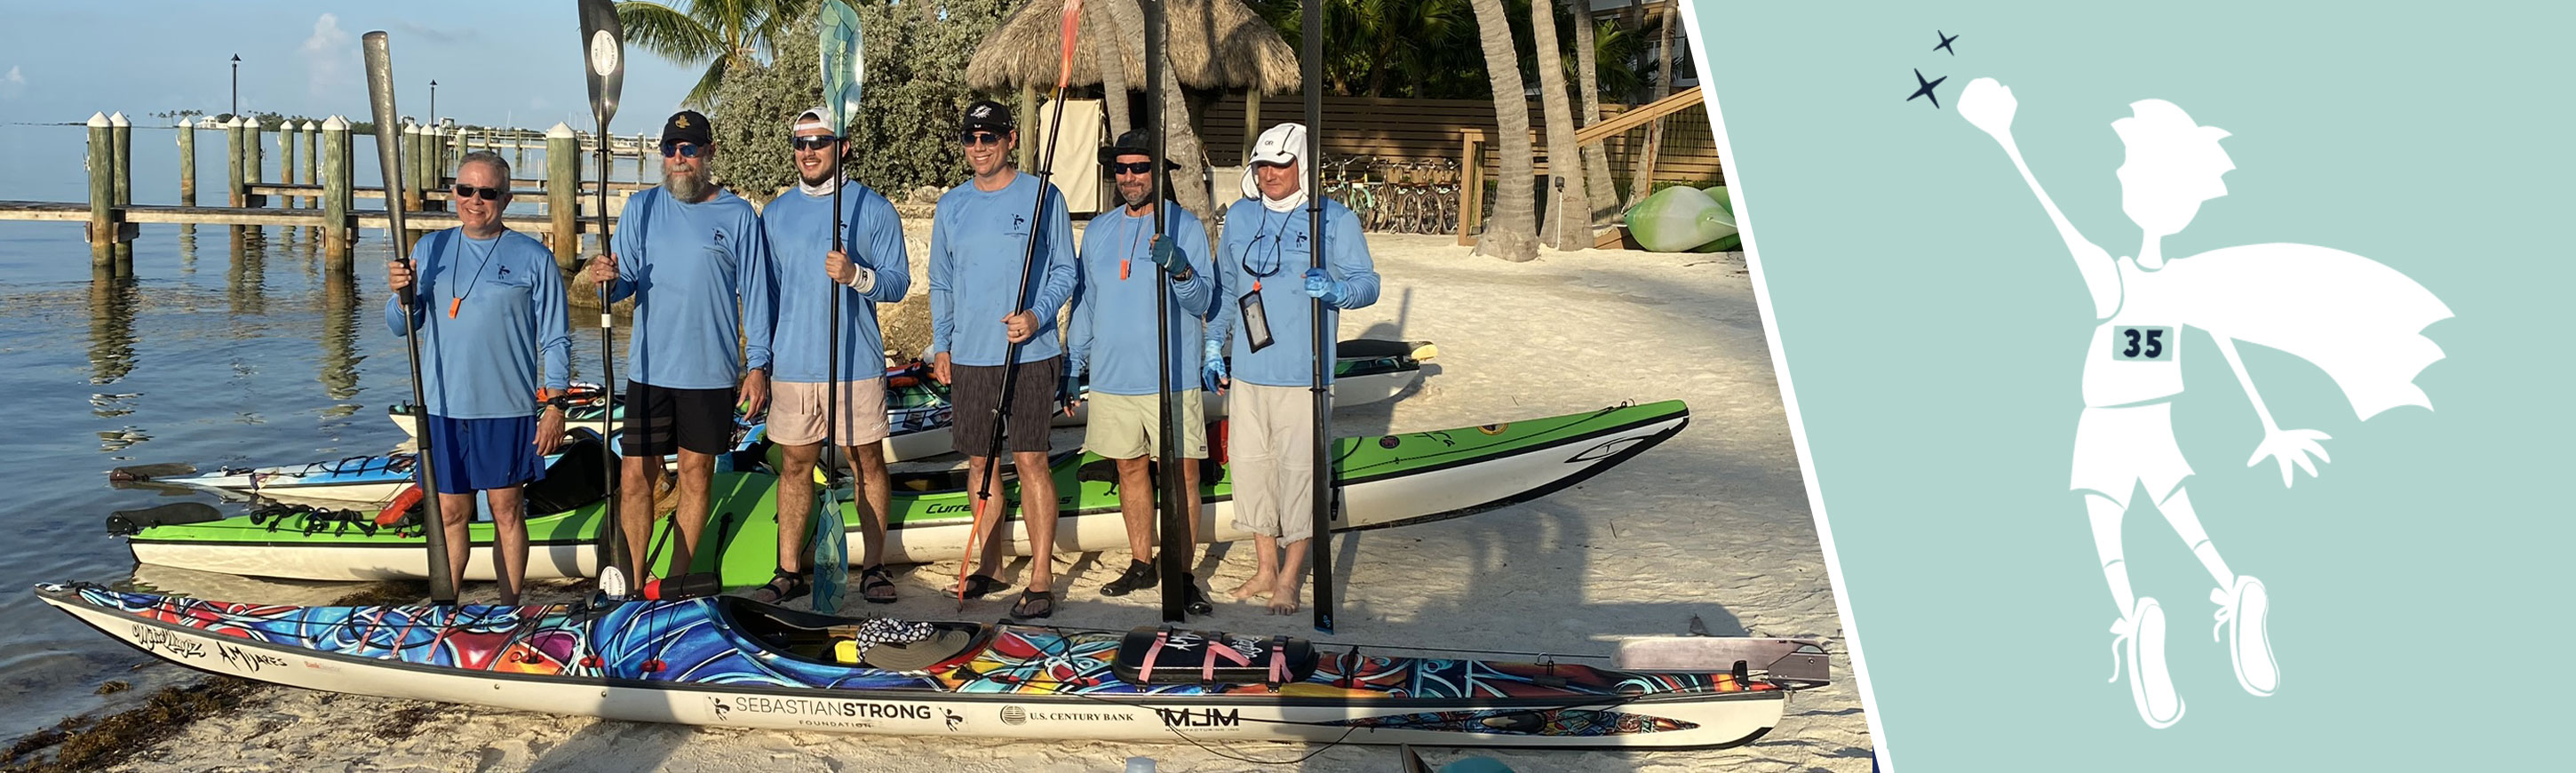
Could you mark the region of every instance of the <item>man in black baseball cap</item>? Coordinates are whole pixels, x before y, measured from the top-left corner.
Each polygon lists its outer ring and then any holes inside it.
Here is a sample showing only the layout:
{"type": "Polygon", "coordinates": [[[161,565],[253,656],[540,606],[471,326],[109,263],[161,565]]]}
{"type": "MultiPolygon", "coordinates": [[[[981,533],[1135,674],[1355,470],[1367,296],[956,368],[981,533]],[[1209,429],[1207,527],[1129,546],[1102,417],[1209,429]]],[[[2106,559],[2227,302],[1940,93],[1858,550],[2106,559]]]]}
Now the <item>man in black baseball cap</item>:
{"type": "MultiPolygon", "coordinates": [[[[607,287],[610,301],[635,297],[627,365],[616,372],[628,375],[619,516],[630,557],[643,559],[654,513],[653,494],[665,455],[679,455],[680,537],[669,547],[675,576],[689,566],[710,509],[708,492],[716,456],[730,449],[737,400],[756,416],[768,404],[773,295],[765,236],[752,205],[711,182],[715,148],[710,120],[696,111],[682,111],[667,118],[662,130],[663,180],[659,187],[636,192],[625,206],[607,255],[593,257],[585,277],[607,287]]],[[[650,598],[662,596],[653,579],[638,584],[650,598]]]]}
{"type": "MultiPolygon", "coordinates": [[[[1019,139],[1009,110],[998,103],[980,100],[966,109],[958,139],[974,176],[946,192],[937,204],[927,258],[932,312],[932,363],[936,380],[953,385],[953,449],[967,457],[971,481],[1002,460],[989,456],[1006,380],[1013,386],[1008,417],[999,429],[1020,478],[1022,519],[1033,554],[1025,590],[1011,612],[1020,619],[1050,617],[1056,609],[1051,560],[1058,512],[1053,474],[1049,473],[1049,417],[1056,405],[1063,362],[1057,319],[1079,282],[1070,225],[1062,193],[1036,175],[1017,173],[1008,160],[1019,139]],[[1035,242],[1034,267],[1022,262],[1035,242]],[[1031,286],[1024,306],[1021,285],[1031,286]]],[[[1002,547],[1013,539],[996,531],[985,539],[975,570],[957,591],[966,598],[980,598],[1006,586],[998,577],[1002,547]]],[[[998,530],[1007,498],[990,499],[997,512],[979,514],[979,526],[998,530]]]]}

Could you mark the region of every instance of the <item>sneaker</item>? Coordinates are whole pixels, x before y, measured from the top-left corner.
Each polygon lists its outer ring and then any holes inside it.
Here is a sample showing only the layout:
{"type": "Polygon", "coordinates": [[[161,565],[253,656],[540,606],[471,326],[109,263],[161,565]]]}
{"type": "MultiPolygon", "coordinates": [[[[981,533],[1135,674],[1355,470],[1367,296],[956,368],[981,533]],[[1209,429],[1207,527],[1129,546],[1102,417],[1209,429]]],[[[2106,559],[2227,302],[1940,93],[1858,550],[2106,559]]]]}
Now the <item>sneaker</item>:
{"type": "Polygon", "coordinates": [[[1130,565],[1123,574],[1102,586],[1100,591],[1102,595],[1112,597],[1123,596],[1139,589],[1151,587],[1156,585],[1155,566],[1149,562],[1131,560],[1130,565]]]}
{"type": "Polygon", "coordinates": [[[2236,676],[2242,688],[2258,697],[2271,695],[2277,688],[2278,677],[2277,664],[2268,641],[2268,596],[2262,581],[2251,576],[2239,575],[2232,587],[2213,590],[2209,598],[2220,607],[2214,616],[2217,621],[2212,638],[2227,644],[2236,676]]]}
{"type": "Polygon", "coordinates": [[[2141,597],[2136,600],[2131,614],[2115,622],[2110,630],[2115,634],[2115,670],[2110,681],[2118,681],[2123,664],[2129,674],[2133,699],[2142,718],[2151,728],[2162,729],[2171,726],[2181,718],[2185,707],[2176,692],[2164,657],[2165,621],[2158,602],[2151,598],[2141,597]]]}

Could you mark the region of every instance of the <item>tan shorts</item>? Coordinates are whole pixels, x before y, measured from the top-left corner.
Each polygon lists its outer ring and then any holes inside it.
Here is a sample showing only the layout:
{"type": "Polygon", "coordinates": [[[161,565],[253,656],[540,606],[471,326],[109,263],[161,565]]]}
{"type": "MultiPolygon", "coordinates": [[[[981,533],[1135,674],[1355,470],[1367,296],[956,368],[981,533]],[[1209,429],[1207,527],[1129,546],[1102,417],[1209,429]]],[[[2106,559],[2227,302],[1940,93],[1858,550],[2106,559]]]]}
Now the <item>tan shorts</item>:
{"type": "Polygon", "coordinates": [[[1228,396],[1228,459],[1233,481],[1233,524],[1240,530],[1293,542],[1312,537],[1314,404],[1310,387],[1272,387],[1236,381],[1228,396]]]}
{"type": "MultiPolygon", "coordinates": [[[[1085,442],[1086,449],[1110,459],[1132,459],[1157,455],[1160,445],[1160,395],[1117,395],[1093,393],[1088,396],[1085,442]]],[[[1205,460],[1210,452],[1206,437],[1202,391],[1193,389],[1178,393],[1175,398],[1181,405],[1181,457],[1205,460]]]]}
{"type": "MultiPolygon", "coordinates": [[[[766,431],[772,442],[784,445],[808,445],[825,441],[826,384],[819,382],[783,382],[773,382],[766,431]]],[[[889,423],[885,405],[886,395],[884,379],[880,378],[840,382],[837,442],[845,446],[863,446],[877,443],[889,436],[889,423]]]]}

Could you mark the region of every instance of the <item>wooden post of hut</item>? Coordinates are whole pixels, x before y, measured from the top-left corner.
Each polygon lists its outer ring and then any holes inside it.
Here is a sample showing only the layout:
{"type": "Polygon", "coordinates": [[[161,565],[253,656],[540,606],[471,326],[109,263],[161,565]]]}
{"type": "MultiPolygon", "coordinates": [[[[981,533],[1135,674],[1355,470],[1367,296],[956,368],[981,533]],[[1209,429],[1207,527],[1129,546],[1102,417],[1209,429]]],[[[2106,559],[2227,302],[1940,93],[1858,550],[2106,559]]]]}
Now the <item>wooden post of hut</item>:
{"type": "Polygon", "coordinates": [[[87,123],[87,168],[89,175],[89,194],[90,213],[87,234],[92,250],[93,267],[111,266],[114,239],[117,229],[114,204],[115,190],[113,175],[115,163],[112,153],[113,136],[110,122],[105,114],[95,114],[87,123]]]}
{"type": "Polygon", "coordinates": [[[581,159],[577,136],[569,126],[560,122],[547,131],[544,152],[547,165],[546,178],[546,208],[552,224],[549,238],[558,266],[568,270],[578,265],[580,238],[578,227],[581,159]]]}
{"type": "Polygon", "coordinates": [[[242,137],[241,119],[233,118],[221,124],[225,134],[227,159],[225,181],[228,205],[232,207],[244,206],[242,181],[246,179],[242,168],[243,154],[241,147],[242,137]]]}
{"type": "Polygon", "coordinates": [[[1464,246],[1474,245],[1480,227],[1483,210],[1484,178],[1484,133],[1479,129],[1468,129],[1463,131],[1459,196],[1460,200],[1457,221],[1457,244],[1464,246]]]}
{"type": "MultiPolygon", "coordinates": [[[[350,214],[354,201],[354,187],[350,124],[336,114],[320,125],[321,140],[320,173],[323,189],[320,205],[323,215],[323,248],[332,265],[347,266],[351,258],[351,243],[354,237],[350,214]]],[[[389,204],[397,199],[388,199],[389,204]]]]}
{"type": "Polygon", "coordinates": [[[195,206],[196,170],[195,131],[193,120],[182,118],[178,123],[176,129],[177,144],[179,149],[180,201],[181,206],[195,206]]]}

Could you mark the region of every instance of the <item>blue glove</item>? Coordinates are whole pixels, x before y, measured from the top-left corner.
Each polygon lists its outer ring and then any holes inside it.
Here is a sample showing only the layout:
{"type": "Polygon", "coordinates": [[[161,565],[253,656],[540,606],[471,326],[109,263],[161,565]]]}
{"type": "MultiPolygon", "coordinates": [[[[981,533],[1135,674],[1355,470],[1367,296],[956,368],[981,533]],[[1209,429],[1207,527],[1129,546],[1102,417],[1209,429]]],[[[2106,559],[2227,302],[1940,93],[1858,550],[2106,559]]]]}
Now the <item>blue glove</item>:
{"type": "Polygon", "coordinates": [[[1172,242],[1158,240],[1149,251],[1149,260],[1168,274],[1176,278],[1187,272],[1188,266],[1172,242]]]}
{"type": "Polygon", "coordinates": [[[1205,389],[1211,392],[1221,391],[1228,380],[1228,372],[1225,364],[1223,343],[1216,341],[1206,341],[1205,346],[1202,373],[1202,382],[1205,389]]]}
{"type": "Polygon", "coordinates": [[[1311,268],[1305,275],[1305,292],[1312,297],[1322,300],[1327,304],[1336,304],[1340,299],[1340,284],[1331,278],[1327,269],[1321,268],[1311,268]]]}
{"type": "Polygon", "coordinates": [[[1060,387],[1060,402],[1070,403],[1081,398],[1083,394],[1082,383],[1079,367],[1069,365],[1063,375],[1060,387]]]}

